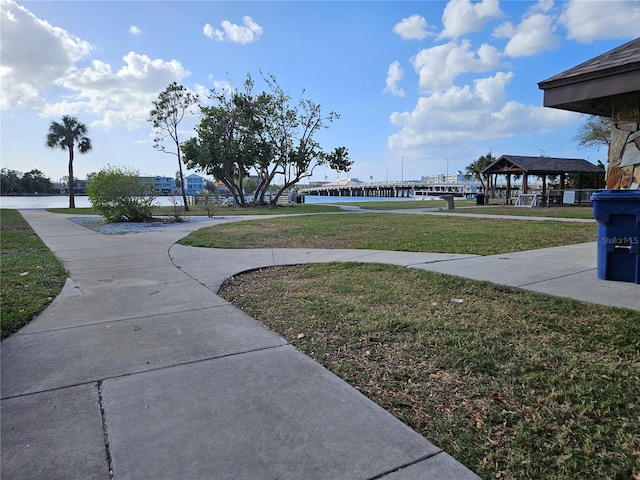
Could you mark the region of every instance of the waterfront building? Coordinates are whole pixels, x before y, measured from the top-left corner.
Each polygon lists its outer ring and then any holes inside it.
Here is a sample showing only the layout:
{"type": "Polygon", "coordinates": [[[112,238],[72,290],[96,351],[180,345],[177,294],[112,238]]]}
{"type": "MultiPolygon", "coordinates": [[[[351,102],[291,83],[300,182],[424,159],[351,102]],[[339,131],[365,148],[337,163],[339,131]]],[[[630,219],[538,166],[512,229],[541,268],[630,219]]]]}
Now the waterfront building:
{"type": "Polygon", "coordinates": [[[196,195],[198,192],[205,191],[205,182],[203,177],[196,174],[192,174],[184,177],[185,185],[185,191],[187,195],[196,195]]]}
{"type": "Polygon", "coordinates": [[[142,177],[141,175],[140,179],[144,182],[149,183],[153,185],[155,190],[158,195],[169,195],[176,192],[176,187],[174,178],[170,177],[162,176],[152,176],[142,177]]]}

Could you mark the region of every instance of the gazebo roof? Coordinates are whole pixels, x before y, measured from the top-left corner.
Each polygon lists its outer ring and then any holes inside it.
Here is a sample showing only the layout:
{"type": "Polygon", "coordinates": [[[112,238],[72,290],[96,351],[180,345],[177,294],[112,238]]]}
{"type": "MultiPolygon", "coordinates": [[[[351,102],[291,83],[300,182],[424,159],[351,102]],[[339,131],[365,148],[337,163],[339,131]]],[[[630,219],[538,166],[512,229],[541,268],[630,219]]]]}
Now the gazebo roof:
{"type": "Polygon", "coordinates": [[[589,162],[583,159],[559,158],[537,156],[539,157],[507,155],[503,155],[482,171],[483,174],[506,174],[545,175],[571,173],[587,173],[591,174],[604,173],[604,169],[589,162]]]}
{"type": "Polygon", "coordinates": [[[538,87],[544,91],[544,106],[583,113],[611,117],[614,98],[624,95],[636,96],[640,101],[640,37],[539,83],[538,87]]]}

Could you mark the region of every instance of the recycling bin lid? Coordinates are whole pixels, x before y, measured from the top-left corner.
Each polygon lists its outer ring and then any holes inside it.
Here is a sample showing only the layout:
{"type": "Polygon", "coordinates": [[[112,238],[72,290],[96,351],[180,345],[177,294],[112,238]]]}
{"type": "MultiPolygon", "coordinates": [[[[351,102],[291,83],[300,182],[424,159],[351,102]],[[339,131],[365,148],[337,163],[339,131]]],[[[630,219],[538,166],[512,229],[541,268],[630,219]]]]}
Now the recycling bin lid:
{"type": "Polygon", "coordinates": [[[606,189],[592,194],[591,199],[593,201],[640,201],[640,190],[614,190],[606,189]]]}

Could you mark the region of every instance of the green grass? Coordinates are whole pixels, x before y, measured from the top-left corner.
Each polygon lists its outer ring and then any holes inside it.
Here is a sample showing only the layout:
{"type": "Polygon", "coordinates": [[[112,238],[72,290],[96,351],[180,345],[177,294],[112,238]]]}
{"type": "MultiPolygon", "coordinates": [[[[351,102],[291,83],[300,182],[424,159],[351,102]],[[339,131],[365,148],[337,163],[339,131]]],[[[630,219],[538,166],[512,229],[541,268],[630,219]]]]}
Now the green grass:
{"type": "Polygon", "coordinates": [[[285,248],[290,247],[313,248],[347,248],[488,255],[586,242],[596,241],[597,227],[595,223],[569,223],[553,221],[535,221],[500,219],[474,219],[457,216],[440,216],[375,213],[344,213],[335,215],[318,215],[290,218],[280,218],[237,222],[200,229],[181,240],[184,245],[219,248],[285,248]]]}
{"type": "Polygon", "coordinates": [[[223,289],[223,296],[282,336],[486,479],[635,479],[640,477],[640,312],[611,308],[422,271],[390,266],[351,263],[282,267],[236,276],[223,289]]]}
{"type": "Polygon", "coordinates": [[[457,214],[466,213],[500,215],[531,216],[540,217],[559,218],[594,219],[592,207],[561,207],[539,208],[534,208],[507,206],[491,206],[481,207],[465,208],[448,210],[447,213],[457,214]]]}
{"type": "MultiPolygon", "coordinates": [[[[323,205],[319,204],[288,204],[273,208],[264,206],[252,207],[218,206],[213,212],[213,216],[237,216],[260,215],[277,215],[323,213],[337,212],[341,209],[336,206],[323,205]]],[[[96,211],[89,207],[72,209],[66,208],[51,208],[46,210],[52,213],[83,215],[99,215],[96,211]]],[[[189,207],[189,211],[185,212],[179,209],[180,216],[207,216],[207,211],[203,206],[198,205],[189,207]]],[[[162,206],[153,208],[153,216],[174,216],[176,209],[172,206],[162,206]]]]}
{"type": "Polygon", "coordinates": [[[47,306],[57,295],[64,284],[67,275],[62,263],[53,255],[35,233],[17,210],[2,209],[0,215],[0,275],[2,279],[0,287],[0,313],[1,337],[4,339],[31,320],[47,306]]]}
{"type": "MultiPolygon", "coordinates": [[[[391,200],[364,202],[340,202],[339,197],[337,197],[336,204],[354,206],[370,210],[390,210],[407,209],[434,208],[445,207],[447,203],[443,200],[401,200],[395,201],[391,200]]],[[[469,200],[455,199],[455,205],[470,205],[475,204],[475,200],[473,203],[469,200]]]]}

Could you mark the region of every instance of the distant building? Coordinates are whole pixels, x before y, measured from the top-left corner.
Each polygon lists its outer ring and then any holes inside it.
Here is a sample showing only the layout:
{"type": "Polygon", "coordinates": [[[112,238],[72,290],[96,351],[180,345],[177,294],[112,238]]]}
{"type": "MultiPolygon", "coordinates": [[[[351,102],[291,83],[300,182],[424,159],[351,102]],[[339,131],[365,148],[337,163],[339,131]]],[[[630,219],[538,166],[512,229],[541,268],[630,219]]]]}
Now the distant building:
{"type": "MultiPolygon", "coordinates": [[[[75,179],[73,183],[74,194],[81,195],[86,195],[86,188],[90,180],[83,180],[75,179]]],[[[60,186],[60,193],[68,193],[67,185],[63,183],[55,184],[60,186]]]]}
{"type": "Polygon", "coordinates": [[[424,182],[436,184],[447,183],[462,183],[466,181],[463,172],[459,171],[451,173],[440,173],[435,175],[425,176],[421,177],[421,181],[424,182]]]}
{"type": "Polygon", "coordinates": [[[357,178],[351,178],[348,177],[344,178],[339,178],[334,182],[325,183],[324,185],[329,186],[344,186],[363,183],[362,181],[361,181],[357,178]]]}
{"type": "Polygon", "coordinates": [[[200,191],[205,191],[205,182],[203,177],[196,174],[192,174],[184,177],[185,185],[185,191],[187,195],[196,195],[200,191]]]}
{"type": "MultiPolygon", "coordinates": [[[[139,178],[144,182],[153,185],[156,195],[162,195],[181,194],[180,190],[176,185],[175,179],[172,177],[156,175],[158,176],[140,176],[139,178]]],[[[196,174],[192,174],[185,177],[185,191],[187,195],[195,195],[200,191],[205,191],[205,179],[201,176],[196,174]]],[[[76,180],[74,184],[74,192],[82,195],[86,193],[86,187],[90,180],[76,180]]],[[[60,191],[64,193],[64,186],[60,191]]]]}
{"type": "Polygon", "coordinates": [[[157,194],[162,195],[169,195],[176,192],[176,187],[174,178],[170,177],[162,176],[156,176],[154,177],[139,177],[144,182],[151,183],[154,187],[157,194]]]}

